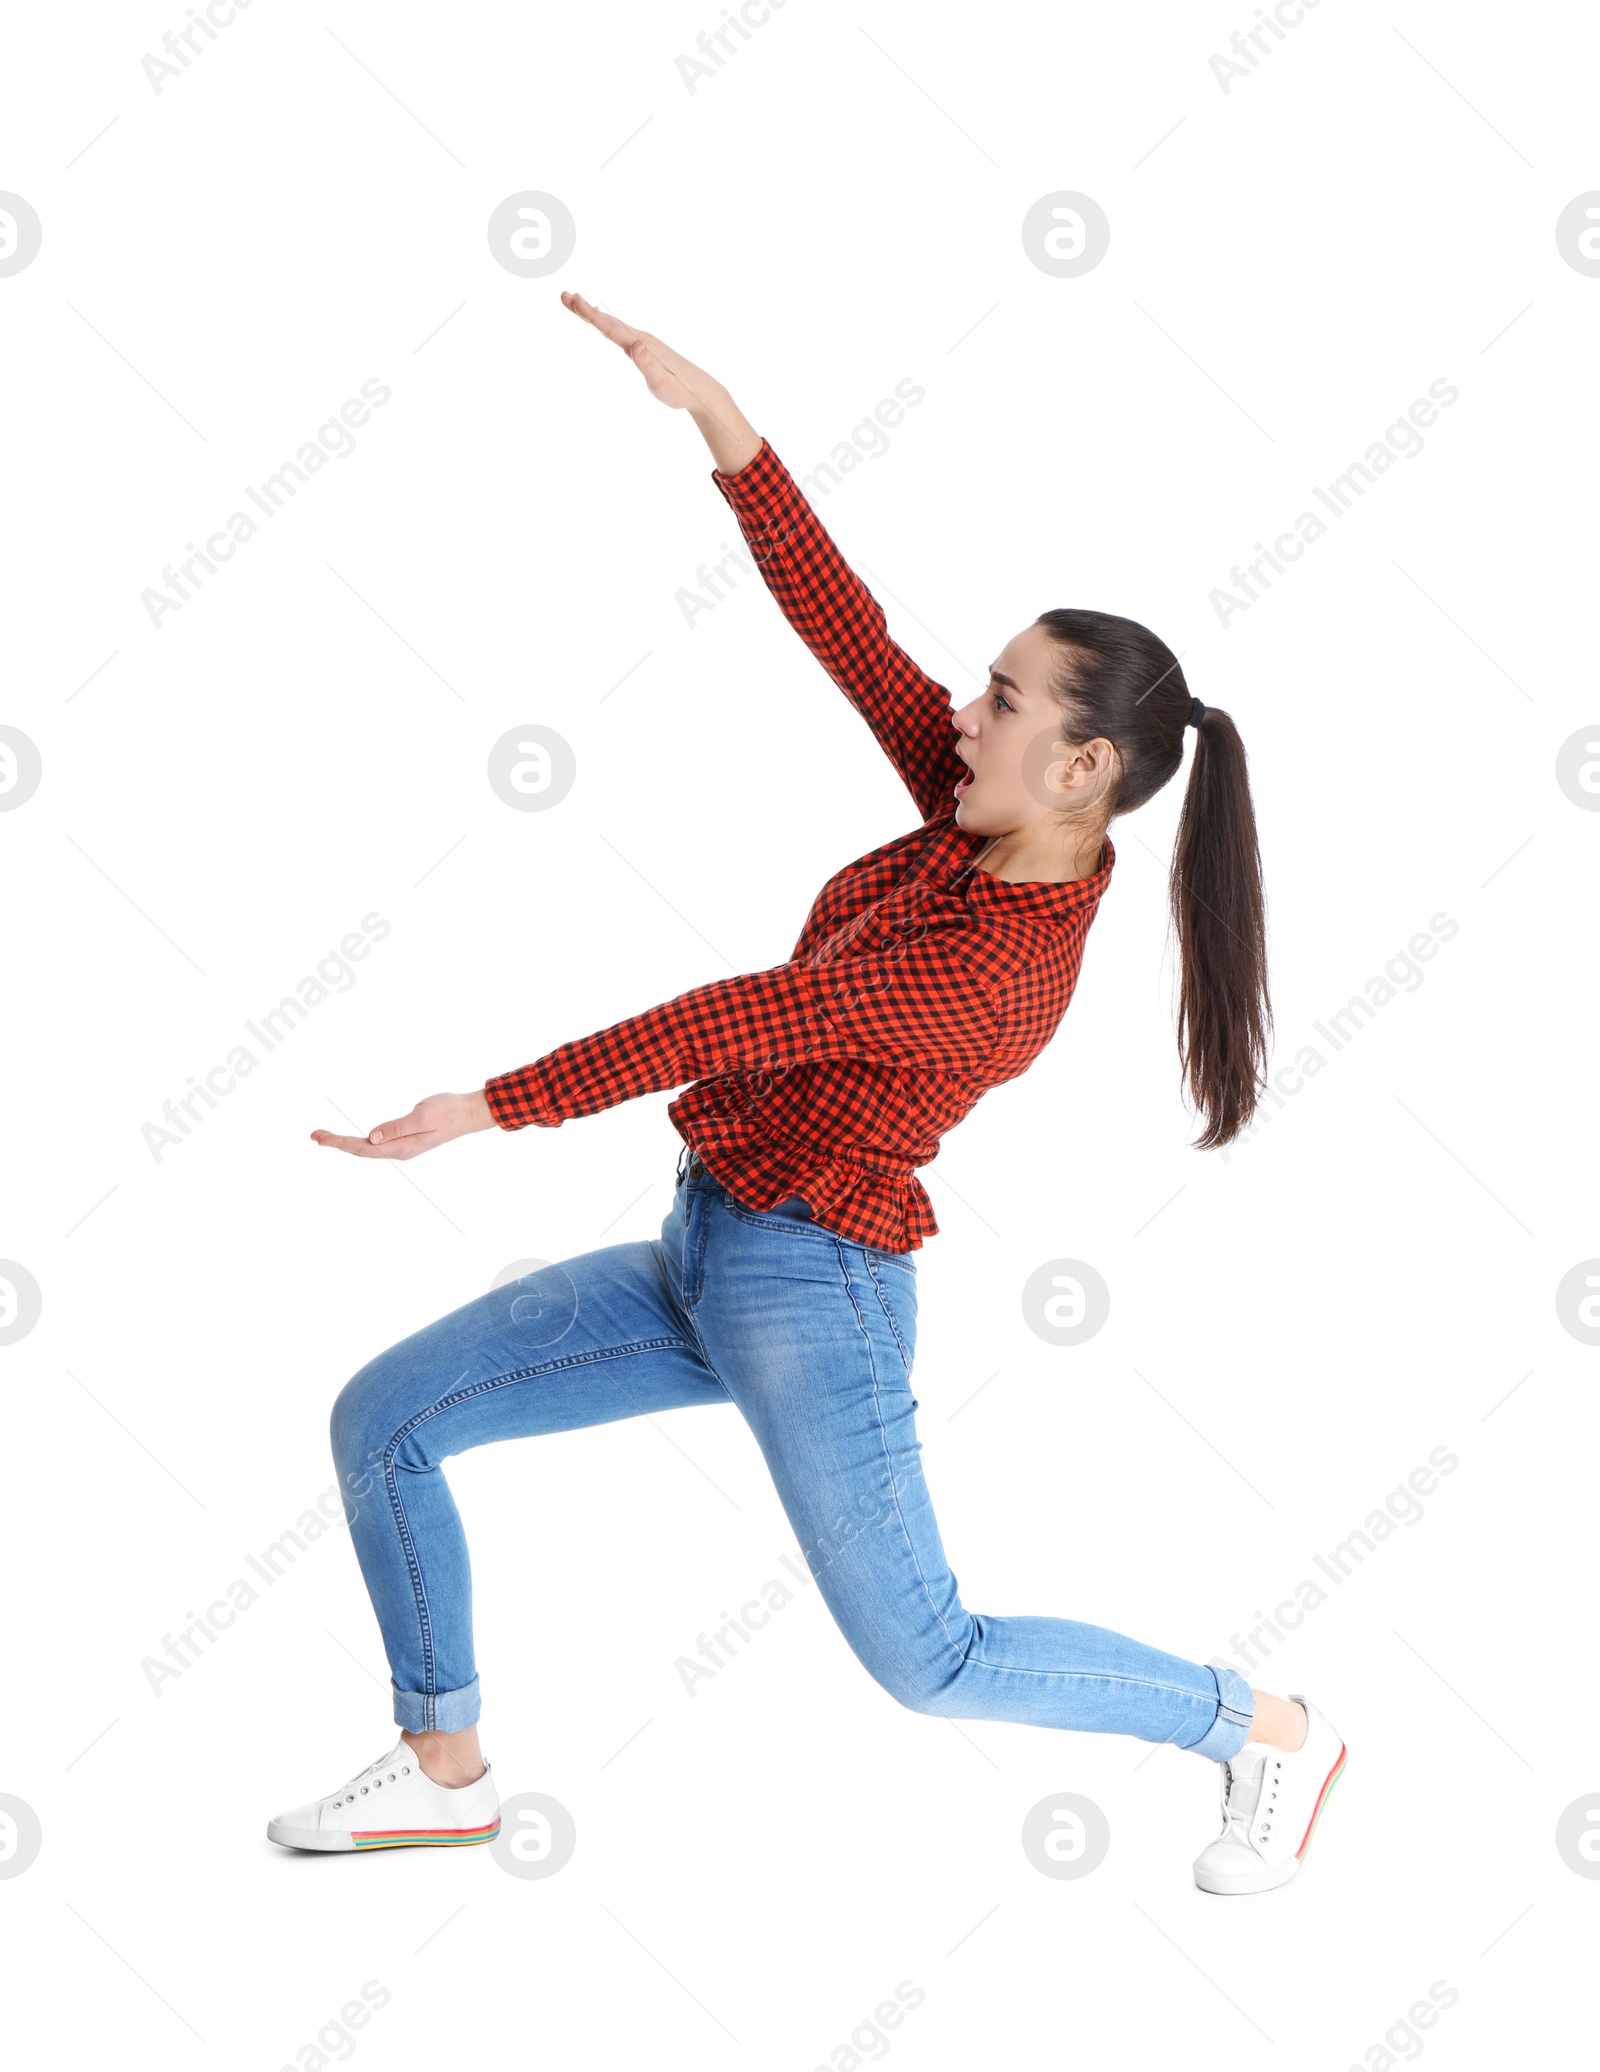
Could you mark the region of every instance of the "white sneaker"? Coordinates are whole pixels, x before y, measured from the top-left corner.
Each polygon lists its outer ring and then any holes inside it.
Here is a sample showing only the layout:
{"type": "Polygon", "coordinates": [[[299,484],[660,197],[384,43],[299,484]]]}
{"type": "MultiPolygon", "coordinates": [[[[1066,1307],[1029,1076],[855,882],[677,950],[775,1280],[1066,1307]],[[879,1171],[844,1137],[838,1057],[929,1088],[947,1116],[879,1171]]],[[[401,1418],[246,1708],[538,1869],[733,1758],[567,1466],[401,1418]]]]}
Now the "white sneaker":
{"type": "Polygon", "coordinates": [[[350,1851],[408,1846],[448,1846],[490,1842],[500,1830],[498,1793],[488,1766],[480,1779],[458,1789],[439,1786],[424,1775],[410,1746],[402,1739],[390,1753],[373,1763],[329,1797],[277,1816],[268,1823],[267,1838],[285,1847],[318,1851],[350,1851]]]}
{"type": "Polygon", "coordinates": [[[1263,1743],[1249,1743],[1222,1766],[1222,1832],[1201,1854],[1194,1864],[1195,1881],[1201,1890],[1226,1895],[1262,1892],[1285,1884],[1298,1872],[1322,1810],[1346,1762],[1346,1746],[1327,1718],[1299,1693],[1289,1695],[1307,1711],[1307,1738],[1298,1750],[1287,1752],[1263,1743]]]}

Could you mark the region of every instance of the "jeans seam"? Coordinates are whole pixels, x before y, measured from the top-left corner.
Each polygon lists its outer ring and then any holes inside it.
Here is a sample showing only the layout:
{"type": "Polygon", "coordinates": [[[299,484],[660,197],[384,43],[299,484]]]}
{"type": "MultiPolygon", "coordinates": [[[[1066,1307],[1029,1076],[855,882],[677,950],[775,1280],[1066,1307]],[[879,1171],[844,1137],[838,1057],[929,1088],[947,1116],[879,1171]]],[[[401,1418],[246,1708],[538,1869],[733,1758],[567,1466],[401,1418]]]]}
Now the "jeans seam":
{"type": "MultiPolygon", "coordinates": [[[[976,1664],[998,1674],[1053,1677],[1068,1677],[1097,1682],[1112,1683],[1179,1696],[1210,1708],[1214,1715],[1218,1710],[1214,1701],[1200,1693],[1186,1691],[1182,1686],[1169,1682],[1158,1682],[1113,1671],[1061,1669],[1038,1669],[994,1663],[986,1658],[973,1656],[971,1660],[976,1664]]],[[[1236,1723],[1249,1724],[1241,1720],[1236,1723]]]]}
{"type": "Polygon", "coordinates": [[[698,1317],[686,1305],[686,1311],[694,1339],[694,1349],[699,1357],[721,1386],[726,1390],[726,1384],[716,1369],[711,1359],[699,1326],[698,1317]]]}
{"type": "Polygon", "coordinates": [[[1186,1691],[1181,1686],[1168,1682],[1156,1682],[1111,1671],[1079,1670],[1036,1670],[997,1664],[980,1657],[971,1657],[975,1663],[995,1674],[1056,1677],[1069,1677],[1077,1681],[1118,1685],[1133,1689],[1159,1692],[1169,1697],[1182,1699],[1212,1710],[1202,1731],[1189,1743],[1178,1742],[1170,1735],[1162,1737],[1162,1745],[1173,1745],[1187,1751],[1205,1740],[1215,1727],[1218,1716],[1232,1718],[1234,1724],[1249,1726],[1250,1722],[1228,1714],[1226,1710],[1202,1694],[1186,1691]]]}
{"type": "Polygon", "coordinates": [[[392,1518],[406,1563],[413,1590],[414,1606],[418,1620],[423,1672],[423,1692],[416,1694],[422,1698],[423,1732],[433,1728],[435,1670],[430,1609],[414,1540],[399,1489],[394,1463],[399,1446],[413,1425],[394,1432],[383,1451],[384,1485],[390,1503],[392,1518]]]}
{"type": "MultiPolygon", "coordinates": [[[[882,1445],[890,1493],[902,1534],[926,1600],[945,1635],[946,1642],[957,1657],[958,1667],[964,1664],[967,1655],[957,1645],[934,1599],[901,1508],[892,1459],[889,1454],[885,1422],[882,1414],[878,1367],[870,1335],[850,1278],[848,1267],[840,1249],[839,1260],[846,1291],[856,1315],[866,1348],[868,1364],[872,1380],[874,1414],[882,1445]]],[[[895,1330],[896,1341],[900,1344],[899,1333],[895,1330]]]]}
{"type": "Polygon", "coordinates": [[[874,1285],[887,1321],[900,1351],[908,1379],[912,1371],[912,1357],[906,1345],[888,1298],[884,1284],[879,1278],[877,1262],[868,1254],[865,1258],[866,1269],[874,1285]]]}
{"type": "Polygon", "coordinates": [[[1238,1725],[1250,1725],[1249,1719],[1238,1716],[1203,1694],[1187,1691],[1182,1686],[1169,1682],[1157,1682],[1112,1671],[1035,1669],[998,1664],[982,1657],[971,1656],[970,1661],[994,1674],[1072,1678],[1076,1681],[1118,1685],[1138,1690],[1159,1692],[1170,1698],[1179,1698],[1211,1710],[1202,1733],[1190,1743],[1173,1742],[1170,1734],[1164,1740],[1186,1750],[1206,1738],[1220,1716],[1238,1725]]]}
{"type": "MultiPolygon", "coordinates": [[[[698,1310],[705,1288],[705,1258],[709,1233],[710,1216],[703,1212],[699,1219],[699,1227],[694,1236],[694,1268],[692,1277],[687,1277],[680,1295],[681,1307],[694,1337],[694,1349],[707,1368],[726,1392],[727,1386],[711,1358],[699,1325],[698,1310]]],[[[685,1207],[685,1239],[689,1237],[688,1222],[694,1199],[691,1195],[685,1207]]],[[[699,1198],[704,1205],[708,1198],[703,1191],[699,1198]]]]}
{"type": "Polygon", "coordinates": [[[429,1419],[491,1390],[547,1374],[637,1352],[673,1348],[690,1349],[679,1335],[674,1334],[574,1355],[507,1372],[440,1397],[413,1416],[393,1433],[384,1450],[384,1481],[412,1584],[423,1660],[424,1690],[416,1695],[422,1697],[426,1732],[433,1730],[436,1721],[437,1697],[430,1613],[420,1566],[394,1469],[394,1460],[400,1446],[429,1419]]]}

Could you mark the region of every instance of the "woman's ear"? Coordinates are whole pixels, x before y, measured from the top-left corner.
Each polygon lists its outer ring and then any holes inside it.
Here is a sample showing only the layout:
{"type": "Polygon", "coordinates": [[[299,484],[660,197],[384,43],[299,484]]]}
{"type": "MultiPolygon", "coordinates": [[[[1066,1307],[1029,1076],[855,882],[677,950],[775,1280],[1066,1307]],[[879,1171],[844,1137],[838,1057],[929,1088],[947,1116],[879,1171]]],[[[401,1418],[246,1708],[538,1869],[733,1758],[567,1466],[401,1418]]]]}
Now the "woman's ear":
{"type": "Polygon", "coordinates": [[[1071,760],[1075,752],[1074,745],[1066,737],[1066,729],[1061,717],[1056,717],[1032,736],[1024,750],[1021,767],[1023,781],[1031,796],[1042,806],[1058,808],[1066,804],[1072,787],[1071,760]]]}
{"type": "Polygon", "coordinates": [[[1100,808],[1116,781],[1119,761],[1114,745],[1104,737],[1096,737],[1086,742],[1061,744],[1062,753],[1051,765],[1048,783],[1050,802],[1064,808],[1090,814],[1100,808]]]}
{"type": "Polygon", "coordinates": [[[1062,752],[1051,770],[1060,772],[1055,788],[1065,791],[1081,791],[1099,786],[1111,778],[1115,765],[1115,749],[1105,737],[1096,737],[1090,741],[1079,743],[1059,742],[1056,747],[1062,752]]]}

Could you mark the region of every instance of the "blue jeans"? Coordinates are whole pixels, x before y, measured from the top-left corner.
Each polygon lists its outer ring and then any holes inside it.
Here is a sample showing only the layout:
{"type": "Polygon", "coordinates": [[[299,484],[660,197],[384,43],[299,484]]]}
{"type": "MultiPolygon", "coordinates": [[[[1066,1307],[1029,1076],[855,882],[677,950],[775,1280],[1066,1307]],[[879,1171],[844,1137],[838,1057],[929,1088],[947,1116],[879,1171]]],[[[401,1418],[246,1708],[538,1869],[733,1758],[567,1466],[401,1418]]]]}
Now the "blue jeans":
{"type": "Polygon", "coordinates": [[[398,1725],[413,1731],[463,1729],[479,1719],[467,1541],[441,1463],[476,1446],[693,1405],[736,1404],[756,1437],[819,1591],[857,1658],[892,1696],[921,1713],[1133,1735],[1223,1761],[1244,1743],[1254,1707],[1248,1684],[1227,1666],[1203,1667],[1096,1626],[1045,1616],[995,1616],[966,1610],[947,1562],[920,1463],[911,1378],[918,1306],[915,1259],[862,1246],[816,1225],[800,1197],[762,1214],[741,1207],[691,1154],[658,1239],[608,1246],[548,1267],[482,1295],[377,1356],[346,1385],[333,1408],[332,1437],[355,1547],[385,1641],[398,1725]]]}

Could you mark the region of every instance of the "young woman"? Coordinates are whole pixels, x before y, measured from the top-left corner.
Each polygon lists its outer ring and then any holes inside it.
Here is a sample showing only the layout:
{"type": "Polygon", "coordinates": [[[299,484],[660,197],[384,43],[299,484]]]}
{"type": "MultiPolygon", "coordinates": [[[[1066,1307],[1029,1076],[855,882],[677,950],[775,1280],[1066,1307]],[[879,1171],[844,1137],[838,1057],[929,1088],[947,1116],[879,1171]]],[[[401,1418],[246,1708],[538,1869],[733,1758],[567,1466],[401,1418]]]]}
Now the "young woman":
{"type": "Polygon", "coordinates": [[[753,1431],[827,1606],[865,1668],[907,1707],[943,1717],[995,1719],[1169,1741],[1221,1766],[1223,1826],[1194,1867],[1207,1892],[1259,1892],[1294,1876],[1345,1751],[1317,1707],[1253,1690],[1227,1665],[1202,1666],[1096,1626],[1050,1617],[981,1615],[962,1606],[921,1472],[910,1381],[916,1329],[915,1251],[938,1226],[916,1172],[988,1087],[1018,1076],[1050,1039],[1073,992],[1087,931],[1112,875],[1111,817],[1142,806],[1179,769],[1187,726],[1197,731],[1170,886],[1182,961],[1179,1051],[1207,1147],[1227,1143],[1251,1117],[1265,1053],[1269,1013],[1259,859],[1244,751],[1230,717],[1192,698],[1171,651],[1138,623],[1084,610],[1050,610],[1006,642],[983,693],[959,709],[887,636],[883,611],[845,563],[785,468],[720,385],[659,341],[565,293],[564,305],[627,353],[659,402],[690,412],[717,463],[712,475],[782,611],[871,728],[915,799],[920,825],[841,870],[820,892],[789,960],[761,973],[701,986],[463,1094],[439,1093],[361,1139],[314,1131],[315,1140],[363,1158],[410,1158],[472,1130],[557,1125],[652,1091],[687,1087],[667,1111],[684,1141],[674,1201],[658,1239],[592,1251],[480,1296],[371,1361],[338,1396],[331,1428],[358,1556],[391,1663],[397,1745],[333,1794],[271,1821],[273,1841],[315,1851],[486,1841],[499,1830],[498,1792],[480,1750],[467,1547],[441,1462],[471,1447],[699,1403],[736,1403],[753,1431]]]}

